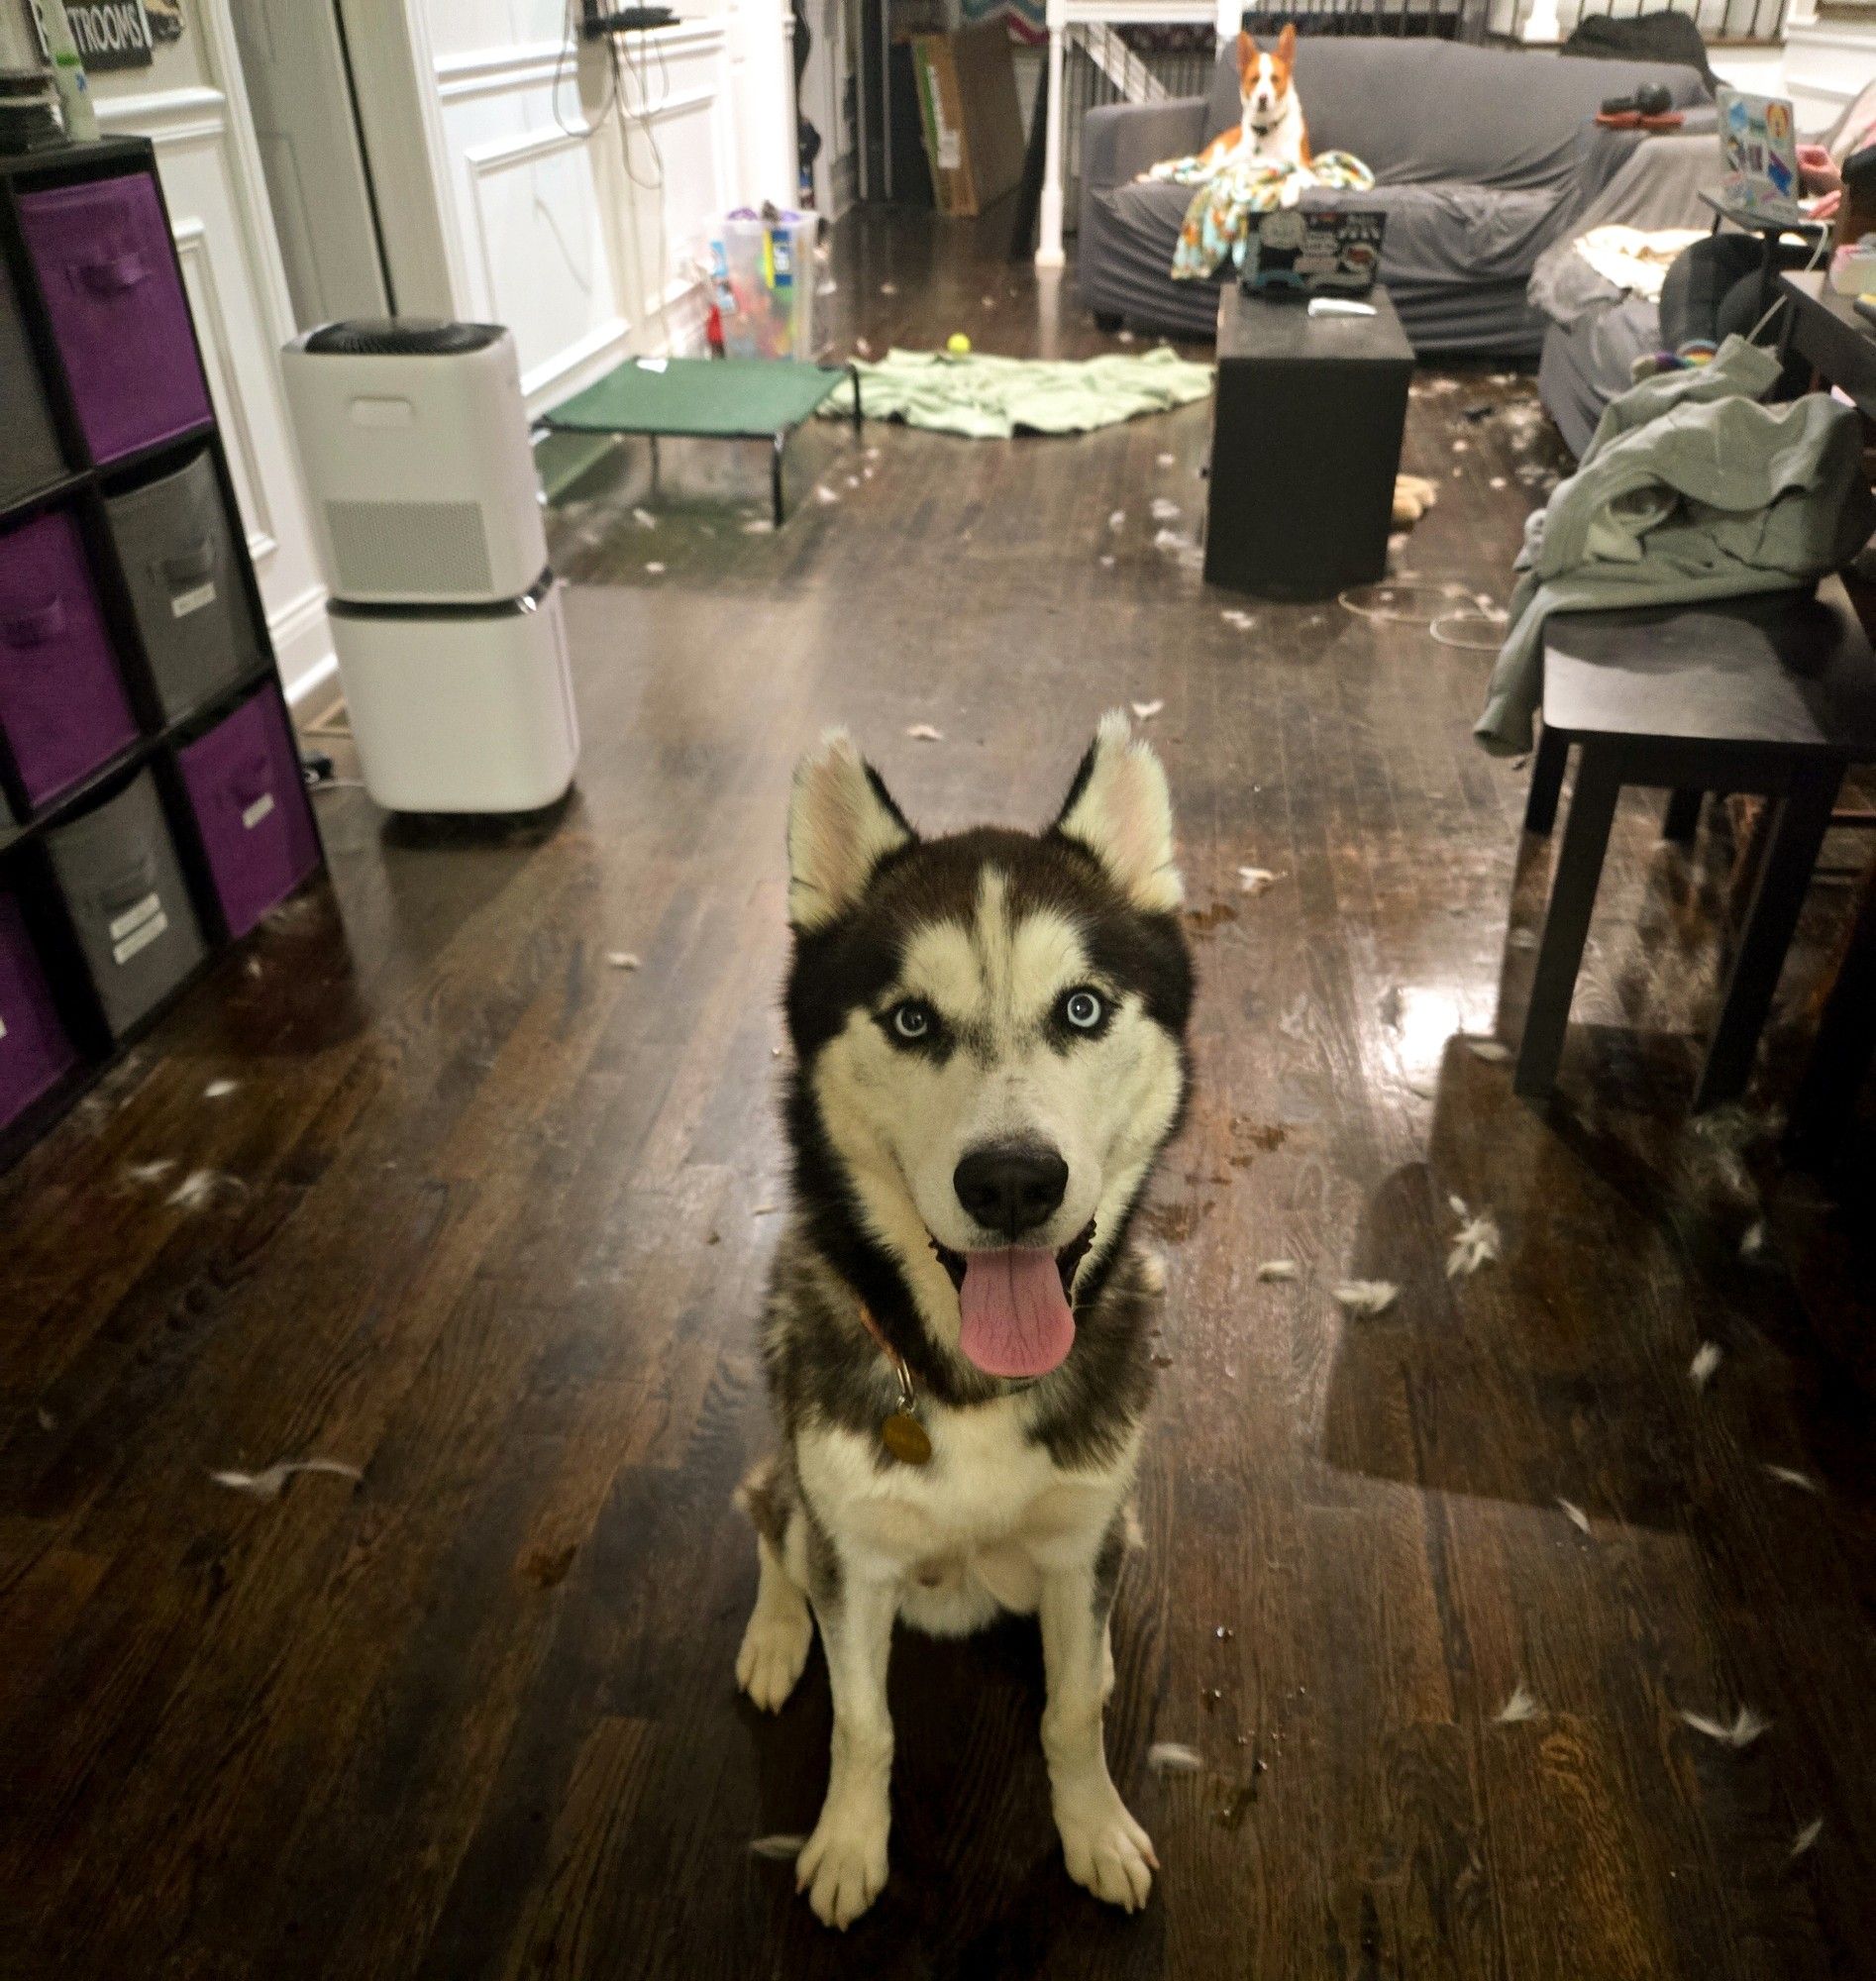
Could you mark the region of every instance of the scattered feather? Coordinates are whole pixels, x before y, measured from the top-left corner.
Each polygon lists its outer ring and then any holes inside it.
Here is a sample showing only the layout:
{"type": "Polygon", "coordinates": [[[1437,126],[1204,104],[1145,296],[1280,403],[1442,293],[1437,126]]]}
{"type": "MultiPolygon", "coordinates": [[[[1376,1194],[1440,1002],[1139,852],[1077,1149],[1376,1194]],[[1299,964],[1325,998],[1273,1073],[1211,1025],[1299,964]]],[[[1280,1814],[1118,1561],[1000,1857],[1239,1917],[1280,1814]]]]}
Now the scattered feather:
{"type": "Polygon", "coordinates": [[[1464,440],[1455,440],[1452,444],[1452,453],[1457,454],[1463,454],[1470,451],[1470,443],[1464,440]]]}
{"type": "Polygon", "coordinates": [[[1490,478],[1489,487],[1495,491],[1503,490],[1509,485],[1507,476],[1498,475],[1490,478]]]}
{"type": "Polygon", "coordinates": [[[1739,1256],[1743,1259],[1757,1258],[1763,1253],[1767,1237],[1765,1220],[1761,1218],[1750,1224],[1741,1237],[1738,1248],[1739,1256]]]}
{"type": "Polygon", "coordinates": [[[1758,1739],[1770,1727],[1770,1721],[1748,1706],[1741,1705],[1731,1722],[1724,1722],[1683,1709],[1677,1716],[1692,1728],[1719,1743],[1742,1750],[1758,1739]]]}
{"type": "Polygon", "coordinates": [[[1116,333],[1116,340],[1123,345],[1130,345],[1137,341],[1136,332],[1123,328],[1116,333]]]}
{"type": "Polygon", "coordinates": [[[1508,1062],[1511,1056],[1511,1049],[1502,1042],[1492,1039],[1468,1040],[1469,1048],[1473,1055],[1483,1061],[1494,1064],[1508,1062]]]}
{"type": "Polygon", "coordinates": [[[636,953],[621,951],[608,951],[605,960],[610,968],[622,971],[636,971],[642,967],[642,960],[636,953]]]}
{"type": "Polygon", "coordinates": [[[1815,1495],[1823,1495],[1824,1486],[1817,1478],[1799,1469],[1768,1462],[1762,1466],[1767,1475],[1780,1482],[1799,1490],[1815,1495]]]}
{"type": "Polygon", "coordinates": [[[1260,1263],[1256,1270],[1256,1278],[1261,1282],[1291,1282],[1298,1279],[1300,1270],[1296,1262],[1288,1259],[1272,1259],[1260,1263]]]}
{"type": "Polygon", "coordinates": [[[56,1429],[57,1420],[53,1412],[43,1405],[36,1408],[36,1419],[42,1431],[51,1432],[56,1429]]]}
{"type": "Polygon", "coordinates": [[[799,1855],[807,1840],[803,1833],[774,1833],[751,1839],[748,1847],[751,1854],[759,1858],[776,1861],[791,1861],[799,1855]]]}
{"type": "Polygon", "coordinates": [[[880,285],[879,293],[883,296],[890,297],[897,293],[897,286],[894,282],[886,281],[880,285]]]}
{"type": "Polygon", "coordinates": [[[864,449],[863,458],[870,463],[878,461],[881,457],[882,451],[879,446],[873,445],[864,449]]]}
{"type": "Polygon", "coordinates": [[[1343,1283],[1331,1289],[1333,1299],[1351,1314],[1374,1316],[1384,1312],[1394,1304],[1400,1291],[1394,1283],[1362,1280],[1343,1283]]]}
{"type": "Polygon", "coordinates": [[[1242,609],[1224,609],[1220,615],[1222,621],[1236,630],[1243,631],[1252,630],[1256,623],[1254,614],[1242,609]]]}
{"type": "Polygon", "coordinates": [[[1107,520],[1107,526],[1110,532],[1117,532],[1124,526],[1126,519],[1126,512],[1122,509],[1117,509],[1109,513],[1107,520]]]}
{"type": "Polygon", "coordinates": [[[1176,457],[1172,452],[1162,452],[1157,457],[1157,466],[1163,469],[1175,467],[1176,457]]]}
{"type": "Polygon", "coordinates": [[[1538,939],[1535,931],[1520,928],[1511,931],[1508,937],[1508,948],[1520,951],[1528,951],[1536,948],[1538,939]]]}
{"type": "Polygon", "coordinates": [[[1252,895],[1259,894],[1273,885],[1278,877],[1273,871],[1251,866],[1240,866],[1237,870],[1241,892],[1252,895]]]}
{"type": "Polygon", "coordinates": [[[1179,518],[1181,511],[1179,503],[1170,497],[1160,496],[1152,498],[1149,506],[1150,514],[1155,521],[1169,522],[1179,518]]]}
{"type": "Polygon", "coordinates": [[[1135,718],[1143,723],[1150,720],[1162,712],[1165,706],[1164,698],[1145,701],[1132,701],[1130,705],[1135,718]]]}
{"type": "Polygon", "coordinates": [[[942,742],[944,738],[943,732],[933,725],[921,722],[907,726],[904,733],[909,739],[928,742],[942,742]]]}
{"type": "Polygon", "coordinates": [[[1454,1238],[1447,1257],[1446,1270],[1449,1279],[1473,1276],[1483,1265],[1499,1260],[1503,1235],[1494,1215],[1489,1210],[1473,1215],[1465,1212],[1462,1200],[1460,1204],[1462,1223],[1454,1238]]]}
{"type": "Polygon", "coordinates": [[[231,1078],[219,1078],[209,1081],[203,1091],[203,1097],[207,1099],[219,1099],[235,1093],[238,1089],[239,1083],[231,1078]]]}
{"type": "Polygon", "coordinates": [[[1556,1503],[1573,1525],[1585,1535],[1591,1535],[1593,1531],[1590,1517],[1582,1507],[1567,1499],[1559,1497],[1556,1503]]]}
{"type": "Polygon", "coordinates": [[[190,1172],[170,1194],[166,1201],[169,1206],[191,1211],[205,1207],[223,1189],[238,1190],[242,1188],[238,1181],[225,1173],[207,1168],[201,1168],[190,1172]]]}
{"type": "Polygon", "coordinates": [[[657,561],[647,561],[643,567],[646,573],[654,576],[663,574],[666,570],[665,564],[657,561]]]}
{"type": "Polygon", "coordinates": [[[861,485],[861,477],[856,474],[849,474],[846,478],[846,484],[849,489],[858,489],[861,485]]]}
{"type": "Polygon", "coordinates": [[[1702,1341],[1690,1363],[1690,1377],[1697,1391],[1704,1391],[1716,1373],[1722,1359],[1723,1350],[1714,1341],[1702,1341]]]}
{"type": "Polygon", "coordinates": [[[1104,554],[1099,557],[1097,561],[1100,568],[1105,569],[1112,569],[1116,563],[1115,557],[1110,554],[1104,554]]]}
{"type": "Polygon", "coordinates": [[[1399,1029],[1402,1023],[1403,1011],[1403,994],[1399,986],[1390,986],[1377,999],[1377,1014],[1381,1023],[1389,1029],[1399,1029]]]}
{"type": "Polygon", "coordinates": [[[175,1167],[175,1158],[161,1158],[126,1165],[125,1176],[128,1181],[141,1185],[150,1185],[159,1181],[175,1167]]]}
{"type": "Polygon", "coordinates": [[[1538,1712],[1537,1703],[1521,1678],[1495,1717],[1497,1723],[1510,1724],[1525,1722],[1534,1719],[1538,1712]]]}
{"type": "Polygon", "coordinates": [[[1811,1821],[1797,1831],[1789,1855],[1790,1860],[1795,1860],[1807,1854],[1819,1841],[1824,1827],[1824,1820],[1820,1817],[1811,1821]]]}
{"type": "Polygon", "coordinates": [[[869,341],[863,337],[856,337],[854,347],[858,355],[864,359],[870,359],[872,355],[872,348],[869,341]]]}
{"type": "Polygon", "coordinates": [[[840,498],[834,490],[822,484],[817,484],[814,490],[815,499],[827,507],[837,504],[840,498]]]}
{"type": "Polygon", "coordinates": [[[257,956],[249,956],[245,961],[244,968],[246,975],[251,979],[259,980],[263,973],[261,959],[257,956]]]}
{"type": "Polygon", "coordinates": [[[1158,1773],[1197,1773],[1203,1767],[1202,1758],[1196,1749],[1186,1744],[1169,1741],[1162,1741],[1153,1744],[1148,1750],[1147,1759],[1149,1767],[1158,1773]]]}
{"type": "Polygon", "coordinates": [[[774,524],[771,518],[764,517],[746,519],[740,526],[743,534],[765,534],[774,532],[774,524]]]}
{"type": "Polygon", "coordinates": [[[301,1473],[322,1473],[358,1481],[363,1478],[362,1469],[343,1462],[325,1459],[312,1459],[301,1461],[280,1461],[257,1474],[236,1470],[212,1471],[209,1476],[214,1483],[260,1500],[274,1501],[280,1497],[291,1477],[301,1473]]]}
{"type": "Polygon", "coordinates": [[[634,520],[641,529],[652,529],[657,527],[657,517],[649,510],[641,506],[635,506],[631,512],[634,520]]]}

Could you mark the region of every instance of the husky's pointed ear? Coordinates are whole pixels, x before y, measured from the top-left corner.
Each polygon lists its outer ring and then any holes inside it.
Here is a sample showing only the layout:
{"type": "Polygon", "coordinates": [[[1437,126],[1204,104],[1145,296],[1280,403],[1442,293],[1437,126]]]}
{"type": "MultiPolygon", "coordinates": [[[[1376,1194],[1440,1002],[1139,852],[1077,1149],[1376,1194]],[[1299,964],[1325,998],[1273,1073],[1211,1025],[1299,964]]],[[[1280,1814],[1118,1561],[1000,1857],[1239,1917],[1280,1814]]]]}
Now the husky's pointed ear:
{"type": "Polygon", "coordinates": [[[1132,902],[1144,910],[1171,912],[1183,902],[1183,886],[1175,861],[1171,801],[1163,768],[1152,748],[1132,735],[1126,715],[1117,709],[1103,716],[1052,830],[1087,847],[1132,902]]]}
{"type": "Polygon", "coordinates": [[[806,932],[828,923],[857,902],[880,860],[917,837],[876,772],[866,763],[846,731],[830,730],[816,750],[803,757],[795,770],[788,821],[789,889],[788,912],[791,926],[806,932]]]}

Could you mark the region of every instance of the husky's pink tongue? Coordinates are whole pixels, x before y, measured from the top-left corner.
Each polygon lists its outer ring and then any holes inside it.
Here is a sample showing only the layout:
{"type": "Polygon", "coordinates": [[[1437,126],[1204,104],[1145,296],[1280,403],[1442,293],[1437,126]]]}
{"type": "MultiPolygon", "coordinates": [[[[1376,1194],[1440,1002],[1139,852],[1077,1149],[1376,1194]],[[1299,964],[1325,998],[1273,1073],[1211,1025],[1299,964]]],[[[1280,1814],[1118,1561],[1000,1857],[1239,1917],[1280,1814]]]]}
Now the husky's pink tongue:
{"type": "Polygon", "coordinates": [[[1054,1256],[1048,1249],[1021,1247],[968,1254],[960,1297],[962,1317],[961,1348],[970,1361],[986,1373],[1000,1377],[1025,1378],[1043,1375],[1064,1361],[1074,1341],[1075,1325],[1054,1256]]]}

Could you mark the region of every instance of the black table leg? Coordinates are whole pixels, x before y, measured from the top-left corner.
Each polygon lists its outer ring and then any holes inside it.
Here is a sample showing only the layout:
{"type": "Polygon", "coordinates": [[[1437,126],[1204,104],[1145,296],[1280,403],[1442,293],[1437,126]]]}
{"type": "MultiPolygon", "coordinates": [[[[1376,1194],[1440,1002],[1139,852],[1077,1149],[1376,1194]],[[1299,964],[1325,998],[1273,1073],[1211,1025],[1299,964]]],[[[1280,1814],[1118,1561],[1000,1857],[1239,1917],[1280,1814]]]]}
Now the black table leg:
{"type": "Polygon", "coordinates": [[[1822,1015],[1807,1067],[1794,1096],[1791,1113],[1791,1140],[1802,1158],[1826,1157],[1834,1150],[1853,1118],[1876,1051],[1876,869],[1874,865],[1864,878],[1851,934],[1822,1015]]]}
{"type": "Polygon", "coordinates": [[[1666,841],[1683,844],[1692,842],[1696,837],[1704,792],[1697,788],[1676,788],[1671,793],[1664,813],[1661,836],[1666,841]]]}
{"type": "Polygon", "coordinates": [[[774,528],[779,531],[783,521],[783,457],[786,435],[778,431],[773,437],[772,469],[772,499],[774,528]]]}
{"type": "Polygon", "coordinates": [[[1839,767],[1800,771],[1776,805],[1776,812],[1720,1011],[1693,1099],[1697,1110],[1730,1099],[1742,1091],[1750,1074],[1757,1044],[1825,832],[1841,777],[1839,767]]]}
{"type": "Polygon", "coordinates": [[[1541,731],[1534,756],[1524,823],[1526,832],[1548,835],[1554,824],[1559,795],[1568,761],[1569,738],[1545,726],[1541,731]]]}
{"type": "Polygon", "coordinates": [[[1573,800],[1553,881],[1513,1081],[1514,1092],[1538,1099],[1547,1095],[1553,1086],[1621,779],[1615,762],[1592,741],[1583,746],[1573,800]]]}

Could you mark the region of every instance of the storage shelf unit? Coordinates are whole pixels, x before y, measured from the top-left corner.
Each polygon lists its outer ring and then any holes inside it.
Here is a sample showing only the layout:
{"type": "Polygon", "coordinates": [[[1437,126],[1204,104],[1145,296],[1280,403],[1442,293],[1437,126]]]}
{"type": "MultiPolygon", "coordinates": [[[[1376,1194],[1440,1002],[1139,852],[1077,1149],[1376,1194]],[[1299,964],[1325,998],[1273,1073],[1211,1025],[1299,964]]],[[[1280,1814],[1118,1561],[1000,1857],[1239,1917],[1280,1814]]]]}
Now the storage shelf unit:
{"type": "Polygon", "coordinates": [[[133,1042],[154,1026],[263,912],[325,868],[316,822],[304,783],[149,142],[115,139],[0,160],[0,1170],[38,1139],[133,1042]]]}

